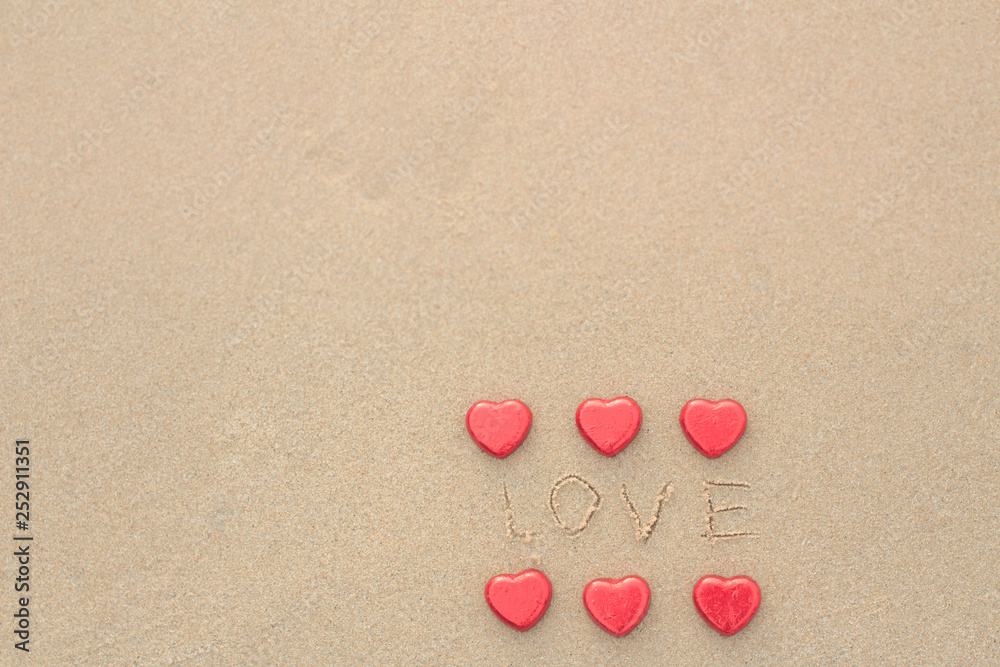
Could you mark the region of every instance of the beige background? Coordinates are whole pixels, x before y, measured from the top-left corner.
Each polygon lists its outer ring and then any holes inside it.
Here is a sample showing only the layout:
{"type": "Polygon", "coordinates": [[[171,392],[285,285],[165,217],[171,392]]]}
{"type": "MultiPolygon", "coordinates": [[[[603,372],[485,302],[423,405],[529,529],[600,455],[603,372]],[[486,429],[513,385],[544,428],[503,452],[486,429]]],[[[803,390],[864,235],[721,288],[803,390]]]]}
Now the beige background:
{"type": "MultiPolygon", "coordinates": [[[[2,248],[0,415],[5,493],[12,495],[13,439],[30,437],[33,448],[33,644],[27,659],[10,647],[12,557],[2,557],[3,662],[40,664],[580,664],[997,663],[998,620],[1000,259],[998,105],[1000,12],[994,2],[687,2],[598,7],[590,3],[293,4],[279,9],[232,2],[114,4],[14,1],[0,8],[0,241],[2,248]],[[721,638],[697,618],[690,586],[705,573],[749,574],[763,587],[763,607],[742,634],[721,638]],[[544,569],[556,589],[549,613],[532,631],[518,635],[491,616],[481,594],[488,577],[533,566],[544,569]],[[592,624],[579,601],[587,580],[635,573],[650,581],[653,607],[638,631],[617,640],[592,624]],[[683,402],[695,396],[741,400],[751,423],[740,445],[719,460],[704,459],[685,442],[676,419],[683,402]],[[464,429],[464,411],[475,400],[520,397],[536,415],[529,439],[509,460],[492,460],[474,447],[464,429]],[[572,414],[582,398],[635,397],[646,417],[638,439],[614,460],[596,455],[576,433],[572,414]],[[603,504],[579,539],[562,535],[547,505],[552,482],[572,471],[597,487],[603,504]],[[749,507],[724,519],[760,537],[713,542],[705,537],[705,480],[742,481],[751,487],[729,499],[749,507]],[[648,542],[640,543],[619,494],[623,482],[646,520],[658,488],[668,481],[674,489],[648,542]],[[507,537],[503,485],[507,485],[516,529],[539,533],[530,543],[507,537]]],[[[559,510],[578,517],[589,499],[568,486],[559,510]]]]}

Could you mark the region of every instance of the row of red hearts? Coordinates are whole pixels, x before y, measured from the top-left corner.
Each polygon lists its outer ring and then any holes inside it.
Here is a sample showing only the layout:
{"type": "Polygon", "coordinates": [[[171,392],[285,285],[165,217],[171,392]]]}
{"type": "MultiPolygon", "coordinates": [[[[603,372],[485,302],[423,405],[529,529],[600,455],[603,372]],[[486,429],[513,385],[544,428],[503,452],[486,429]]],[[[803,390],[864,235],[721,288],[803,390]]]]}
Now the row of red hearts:
{"type": "MultiPolygon", "coordinates": [[[[695,608],[708,625],[723,635],[732,635],[744,628],[754,616],[760,604],[761,594],[757,583],[744,575],[730,578],[708,575],[699,580],[694,587],[692,596],[695,608]]],[[[651,592],[645,580],[637,576],[630,576],[617,580],[597,578],[584,588],[583,601],[588,614],[599,627],[617,637],[627,635],[642,621],[650,606],[651,592]]],[[[529,569],[516,575],[502,574],[492,578],[484,588],[487,603],[496,616],[507,625],[519,631],[526,631],[535,625],[547,611],[551,599],[552,587],[548,578],[539,570],[529,569]]]]}
{"type": "MultiPolygon", "coordinates": [[[[609,400],[590,398],[581,403],[576,412],[576,423],[582,437],[599,453],[612,458],[629,445],[636,435],[642,423],[642,411],[637,402],[626,395],[609,400]]],[[[746,412],[738,402],[730,399],[715,402],[704,399],[693,399],[686,403],[680,412],[680,423],[687,438],[698,451],[709,458],[717,458],[730,449],[744,433],[747,422],[746,412]]],[[[532,414],[529,408],[519,400],[512,399],[500,402],[480,401],[470,407],[466,416],[466,426],[474,442],[486,453],[498,458],[508,457],[526,438],[532,422],[532,414]]]]}

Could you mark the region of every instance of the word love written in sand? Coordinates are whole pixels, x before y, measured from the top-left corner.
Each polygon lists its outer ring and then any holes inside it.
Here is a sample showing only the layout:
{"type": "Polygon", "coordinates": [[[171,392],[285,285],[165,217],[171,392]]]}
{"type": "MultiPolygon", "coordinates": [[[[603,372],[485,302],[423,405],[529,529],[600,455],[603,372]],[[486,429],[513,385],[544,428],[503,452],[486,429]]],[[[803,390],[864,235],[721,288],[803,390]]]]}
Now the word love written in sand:
{"type": "MultiPolygon", "coordinates": [[[[589,526],[594,516],[602,508],[603,496],[597,487],[578,474],[565,474],[554,481],[549,492],[547,505],[555,524],[560,532],[571,539],[579,537],[589,526]],[[580,507],[570,510],[559,499],[575,490],[590,499],[589,504],[574,503],[580,507]]],[[[718,524],[720,515],[729,516],[749,509],[745,504],[727,504],[726,499],[734,492],[747,491],[751,488],[747,482],[714,480],[703,482],[703,497],[707,506],[705,517],[705,530],[701,535],[713,543],[719,540],[759,537],[758,533],[729,526],[721,528],[718,524]]],[[[662,510],[674,492],[672,484],[666,481],[660,488],[654,499],[649,517],[643,518],[629,494],[625,483],[621,487],[620,496],[626,511],[635,525],[635,533],[637,541],[646,541],[652,535],[661,515],[662,510]]],[[[520,530],[517,525],[509,488],[505,482],[502,487],[505,510],[505,524],[509,539],[530,542],[541,534],[532,530],[520,530]]]]}

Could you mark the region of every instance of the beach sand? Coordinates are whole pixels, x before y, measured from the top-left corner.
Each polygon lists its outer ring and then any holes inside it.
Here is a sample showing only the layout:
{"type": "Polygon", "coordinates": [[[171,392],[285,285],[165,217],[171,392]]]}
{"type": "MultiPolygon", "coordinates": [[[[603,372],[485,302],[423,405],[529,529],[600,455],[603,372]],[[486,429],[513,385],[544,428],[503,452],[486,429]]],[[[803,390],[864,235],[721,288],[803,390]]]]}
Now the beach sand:
{"type": "Polygon", "coordinates": [[[221,0],[125,8],[17,1],[0,9],[2,36],[0,415],[6,514],[13,537],[14,440],[31,446],[31,651],[14,649],[15,559],[0,557],[5,664],[948,664],[998,664],[1000,259],[998,12],[994,3],[694,3],[596,7],[582,1],[525,6],[480,2],[255,8],[221,0]],[[751,576],[763,590],[760,611],[741,633],[724,638],[701,621],[690,599],[693,584],[705,574],[751,576]],[[554,591],[550,609],[532,630],[519,634],[492,616],[482,592],[489,577],[534,567],[546,572],[554,591]],[[615,639],[590,621],[581,599],[589,580],[642,576],[653,591],[649,614],[631,635],[615,639]],[[641,404],[644,423],[635,441],[614,459],[600,456],[579,437],[573,415],[584,398],[624,395],[641,404]],[[731,451],[711,461],[688,445],[677,419],[685,401],[737,399],[748,411],[748,431],[731,451]],[[525,401],[535,418],[526,443],[503,461],[480,452],[465,430],[465,411],[477,400],[525,401]],[[645,525],[660,493],[659,520],[643,541],[622,490],[645,525]]]}

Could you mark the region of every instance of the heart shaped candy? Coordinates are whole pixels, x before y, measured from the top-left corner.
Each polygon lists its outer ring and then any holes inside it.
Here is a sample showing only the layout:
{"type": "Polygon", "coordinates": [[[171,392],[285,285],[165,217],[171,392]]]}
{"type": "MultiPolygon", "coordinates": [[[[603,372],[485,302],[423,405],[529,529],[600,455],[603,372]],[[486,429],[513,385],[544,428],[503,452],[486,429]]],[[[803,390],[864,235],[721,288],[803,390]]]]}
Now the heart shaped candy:
{"type": "Polygon", "coordinates": [[[530,568],[516,575],[502,574],[491,578],[484,589],[487,603],[495,615],[508,626],[520,631],[525,631],[534,626],[547,610],[551,599],[551,585],[547,577],[540,571],[530,568]]]}
{"type": "Polygon", "coordinates": [[[500,403],[480,401],[470,407],[466,416],[467,429],[474,442],[485,452],[497,458],[504,458],[511,454],[525,439],[532,423],[532,415],[530,409],[523,403],[517,400],[507,400],[500,403]]]}
{"type": "Polygon", "coordinates": [[[739,403],[730,399],[714,402],[703,399],[693,399],[684,405],[680,414],[680,423],[687,438],[698,451],[709,458],[717,458],[727,451],[738,441],[745,431],[747,420],[746,412],[739,403]]]}
{"type": "Polygon", "coordinates": [[[624,449],[634,438],[642,424],[642,411],[638,404],[631,398],[623,396],[610,400],[591,398],[581,403],[576,413],[577,426],[583,438],[597,451],[605,456],[612,457],[624,449]]]}
{"type": "Polygon", "coordinates": [[[754,616],[760,604],[761,598],[760,589],[752,579],[742,576],[727,579],[714,575],[707,575],[697,582],[693,591],[693,598],[696,609],[705,621],[714,629],[724,635],[732,635],[744,628],[754,616]]]}
{"type": "Polygon", "coordinates": [[[590,582],[584,589],[583,600],[589,614],[596,624],[609,633],[617,637],[627,635],[641,622],[649,608],[651,593],[648,585],[641,577],[629,576],[618,580],[598,579],[590,582]]]}

